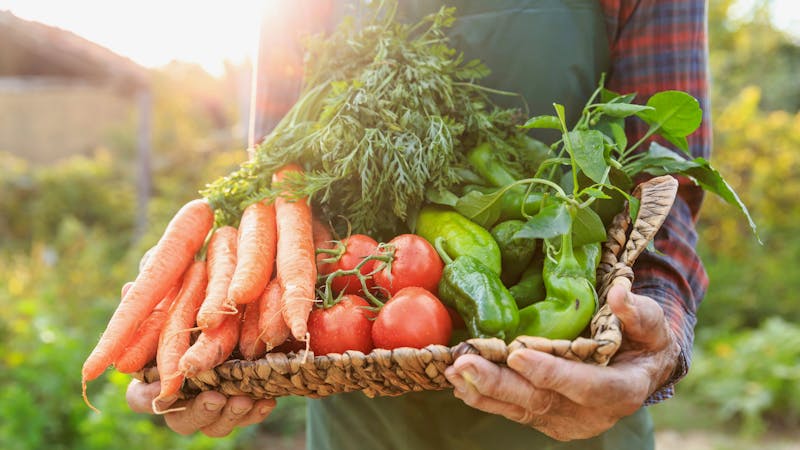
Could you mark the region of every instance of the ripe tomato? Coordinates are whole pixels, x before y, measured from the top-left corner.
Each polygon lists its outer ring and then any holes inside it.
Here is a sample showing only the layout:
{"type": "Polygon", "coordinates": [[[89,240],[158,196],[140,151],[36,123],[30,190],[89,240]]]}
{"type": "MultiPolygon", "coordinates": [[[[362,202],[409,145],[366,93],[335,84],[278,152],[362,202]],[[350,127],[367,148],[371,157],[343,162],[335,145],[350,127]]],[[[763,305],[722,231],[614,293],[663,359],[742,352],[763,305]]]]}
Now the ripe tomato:
{"type": "Polygon", "coordinates": [[[412,234],[402,234],[392,239],[388,244],[394,246],[394,260],[374,275],[375,285],[392,295],[404,288],[413,286],[423,288],[433,293],[438,292],[438,284],[442,275],[444,264],[434,247],[425,239],[420,236],[412,234]]]}
{"type": "Polygon", "coordinates": [[[400,290],[382,307],[373,324],[372,331],[372,339],[376,348],[391,349],[402,347],[422,348],[431,344],[448,344],[452,331],[452,323],[446,307],[431,292],[419,287],[407,287],[400,290]]]}
{"type": "MultiPolygon", "coordinates": [[[[353,270],[365,257],[376,254],[378,245],[377,241],[367,235],[359,234],[354,234],[342,240],[345,250],[338,261],[331,263],[325,263],[320,265],[319,271],[321,275],[327,275],[338,270],[353,270]]],[[[347,275],[345,276],[337,276],[332,281],[332,288],[335,294],[341,293],[357,295],[361,293],[362,289],[361,283],[356,275],[347,275]]],[[[361,268],[360,272],[365,275],[369,274],[375,270],[377,261],[369,261],[361,268]]],[[[367,280],[367,287],[371,290],[374,285],[374,280],[371,278],[367,280]]]]}
{"type": "Polygon", "coordinates": [[[330,353],[343,353],[348,350],[355,350],[368,354],[373,348],[371,333],[373,313],[364,307],[370,306],[366,300],[356,295],[345,295],[340,301],[330,308],[314,308],[310,314],[308,322],[309,342],[310,350],[319,355],[324,355],[330,353]]]}

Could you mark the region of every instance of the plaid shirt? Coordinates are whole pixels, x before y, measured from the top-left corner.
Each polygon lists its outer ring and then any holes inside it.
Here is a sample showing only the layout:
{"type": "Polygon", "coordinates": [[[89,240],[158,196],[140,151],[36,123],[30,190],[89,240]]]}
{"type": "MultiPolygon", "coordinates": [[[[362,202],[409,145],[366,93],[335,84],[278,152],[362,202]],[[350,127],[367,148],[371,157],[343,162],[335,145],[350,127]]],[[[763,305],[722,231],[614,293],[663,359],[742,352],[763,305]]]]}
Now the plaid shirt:
{"type": "MultiPolygon", "coordinates": [[[[711,149],[711,130],[708,99],[707,44],[706,11],[705,0],[600,0],[605,14],[611,53],[611,68],[608,79],[608,88],[621,93],[638,92],[637,99],[644,101],[656,92],[671,89],[686,91],[699,100],[704,116],[700,129],[687,139],[693,157],[708,157],[711,149]]],[[[636,276],[634,292],[654,298],[661,305],[681,348],[679,364],[670,381],[647,400],[646,404],[654,404],[674,395],[674,384],[687,373],[691,360],[697,309],[704,296],[708,283],[707,275],[695,249],[697,238],[695,224],[703,197],[702,189],[686,179],[680,179],[679,195],[664,225],[656,237],[655,246],[661,254],[646,252],[641,255],[634,268],[636,276]]],[[[646,131],[648,126],[640,121],[628,123],[629,138],[635,143],[646,131]]]]}

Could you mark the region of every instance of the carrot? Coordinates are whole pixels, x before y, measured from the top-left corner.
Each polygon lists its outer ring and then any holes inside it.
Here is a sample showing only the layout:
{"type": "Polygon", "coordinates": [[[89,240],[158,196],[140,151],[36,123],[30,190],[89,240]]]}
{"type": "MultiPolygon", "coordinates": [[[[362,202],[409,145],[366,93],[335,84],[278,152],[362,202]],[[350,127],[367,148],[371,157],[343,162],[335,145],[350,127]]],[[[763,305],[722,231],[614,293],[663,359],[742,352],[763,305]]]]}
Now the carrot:
{"type": "Polygon", "coordinates": [[[247,304],[244,309],[239,342],[239,350],[245,360],[255,360],[266,354],[266,345],[259,337],[259,314],[261,307],[260,305],[263,300],[263,296],[259,296],[259,298],[254,302],[247,304]]]}
{"type": "Polygon", "coordinates": [[[129,343],[140,323],[145,320],[154,308],[178,281],[196,253],[203,246],[205,239],[213,224],[214,214],[207,201],[203,199],[196,199],[185,204],[176,214],[167,226],[162,236],[152,252],[143,265],[133,285],[123,298],[113,314],[98,343],[84,363],[82,369],[82,384],[84,400],[91,406],[86,395],[86,383],[96,378],[119,357],[121,353],[129,343]]]}
{"type": "Polygon", "coordinates": [[[274,278],[268,285],[261,297],[260,302],[259,324],[258,326],[260,339],[266,344],[266,350],[269,351],[283,343],[290,336],[290,330],[286,323],[282,314],[283,305],[282,298],[282,289],[280,283],[274,278]]]}
{"type": "Polygon", "coordinates": [[[204,330],[218,327],[223,321],[226,315],[236,314],[238,311],[235,303],[226,296],[236,264],[236,246],[237,232],[236,228],[229,226],[222,226],[213,233],[208,245],[207,256],[207,263],[208,284],[205,298],[197,315],[197,325],[204,330]]]}
{"type": "Polygon", "coordinates": [[[158,345],[159,336],[167,319],[169,310],[180,290],[180,285],[176,285],[153,310],[148,318],[144,320],[137,330],[131,342],[126,348],[122,354],[114,363],[115,369],[122,373],[133,373],[139,371],[149,362],[155,358],[158,345]]]}
{"type": "MultiPolygon", "coordinates": [[[[278,239],[276,263],[277,277],[283,289],[283,316],[294,337],[299,340],[305,340],[307,332],[307,322],[315,297],[315,286],[317,273],[315,251],[312,233],[312,223],[311,210],[306,197],[293,202],[280,195],[275,201],[277,233],[278,239]]],[[[275,173],[272,178],[273,185],[280,182],[291,172],[303,172],[297,164],[288,164],[275,173]]]]}
{"type": "Polygon", "coordinates": [[[197,312],[205,296],[207,277],[205,261],[195,261],[187,271],[180,292],[169,311],[168,317],[160,334],[156,359],[161,386],[160,394],[153,400],[153,410],[158,412],[157,402],[178,392],[185,378],[178,369],[178,362],[190,346],[190,335],[189,331],[194,325],[197,312]]]}
{"type": "Polygon", "coordinates": [[[258,298],[269,281],[274,267],[276,247],[276,227],[275,209],[273,205],[257,202],[245,208],[240,223],[238,235],[236,267],[226,297],[238,304],[250,303],[258,298]]]}
{"type": "Polygon", "coordinates": [[[178,363],[178,369],[184,377],[191,378],[199,373],[213,368],[223,363],[231,354],[239,340],[241,321],[241,313],[226,315],[222,323],[217,327],[203,330],[195,341],[181,358],[178,363]]]}

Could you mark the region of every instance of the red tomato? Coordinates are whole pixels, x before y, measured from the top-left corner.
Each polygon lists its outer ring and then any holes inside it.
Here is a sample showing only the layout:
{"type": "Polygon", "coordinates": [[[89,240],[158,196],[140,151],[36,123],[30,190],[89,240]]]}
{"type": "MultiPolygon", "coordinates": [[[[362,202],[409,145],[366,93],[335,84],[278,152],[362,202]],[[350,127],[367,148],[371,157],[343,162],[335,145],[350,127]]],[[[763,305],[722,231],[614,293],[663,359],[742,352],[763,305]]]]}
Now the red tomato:
{"type": "Polygon", "coordinates": [[[373,348],[371,333],[373,313],[363,307],[370,306],[364,298],[354,295],[345,295],[340,301],[330,308],[314,308],[310,314],[308,324],[310,350],[319,356],[331,353],[343,353],[348,350],[356,350],[368,354],[373,348]]]}
{"type": "MultiPolygon", "coordinates": [[[[353,234],[341,242],[345,246],[345,250],[338,261],[332,263],[322,264],[319,269],[321,275],[327,275],[338,270],[353,270],[365,257],[376,254],[378,245],[377,241],[367,235],[359,234],[353,234]]],[[[362,289],[360,281],[356,275],[347,275],[345,276],[337,276],[332,281],[332,288],[336,294],[341,293],[357,295],[361,293],[362,289]]],[[[377,261],[369,261],[359,270],[362,274],[367,275],[374,271],[376,266],[377,261]]],[[[371,290],[375,284],[372,278],[371,278],[367,280],[367,287],[371,290]]]]}
{"type": "Polygon", "coordinates": [[[388,244],[394,246],[394,260],[373,276],[376,285],[392,295],[404,288],[413,286],[423,288],[433,293],[438,292],[438,284],[442,275],[444,264],[434,247],[426,240],[420,236],[412,234],[403,234],[392,239],[388,244]]]}
{"type": "Polygon", "coordinates": [[[419,287],[407,287],[400,290],[388,301],[383,306],[373,324],[372,331],[372,339],[376,348],[391,349],[402,347],[422,348],[428,345],[435,344],[447,345],[452,332],[452,323],[446,307],[431,292],[419,287]]]}

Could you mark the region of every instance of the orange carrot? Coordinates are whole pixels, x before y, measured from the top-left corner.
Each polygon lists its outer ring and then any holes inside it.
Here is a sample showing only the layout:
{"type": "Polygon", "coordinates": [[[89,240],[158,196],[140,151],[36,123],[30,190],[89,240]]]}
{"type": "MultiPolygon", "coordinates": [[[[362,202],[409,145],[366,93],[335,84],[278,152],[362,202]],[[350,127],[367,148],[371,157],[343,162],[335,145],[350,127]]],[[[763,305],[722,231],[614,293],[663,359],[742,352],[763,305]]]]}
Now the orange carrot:
{"type": "Polygon", "coordinates": [[[236,264],[236,246],[237,232],[236,228],[229,226],[222,226],[213,233],[208,245],[207,254],[207,263],[208,284],[205,298],[197,315],[197,325],[204,330],[218,327],[223,321],[226,315],[236,314],[238,311],[235,303],[228,298],[227,294],[236,264]]]}
{"type": "Polygon", "coordinates": [[[197,312],[204,298],[207,282],[206,266],[205,261],[195,261],[187,271],[179,294],[169,311],[168,317],[160,335],[157,354],[157,367],[160,379],[161,387],[160,393],[153,401],[153,410],[158,412],[157,402],[178,392],[184,379],[178,368],[178,362],[190,346],[190,334],[188,330],[194,326],[197,312]]]}
{"type": "Polygon", "coordinates": [[[150,314],[155,307],[178,281],[199,249],[203,246],[205,239],[213,224],[214,214],[207,201],[202,199],[196,199],[183,206],[176,214],[167,226],[165,232],[144,264],[133,285],[123,298],[111,318],[99,341],[82,366],[82,381],[84,400],[89,404],[86,394],[86,383],[96,378],[119,357],[134,335],[138,327],[150,314]]]}
{"type": "Polygon", "coordinates": [[[148,318],[144,320],[137,330],[133,338],[122,354],[114,363],[115,369],[122,373],[133,373],[139,371],[149,362],[155,358],[158,345],[159,336],[167,319],[169,310],[180,290],[180,285],[176,285],[170,292],[154,309],[148,318]]]}
{"type": "Polygon", "coordinates": [[[245,208],[240,223],[238,235],[236,267],[226,297],[238,304],[250,303],[258,298],[269,281],[274,267],[276,247],[276,227],[275,209],[273,205],[257,202],[245,208]]]}
{"type": "Polygon", "coordinates": [[[245,360],[255,360],[266,354],[266,345],[259,337],[259,319],[260,305],[263,301],[263,296],[260,296],[256,301],[245,305],[242,322],[239,343],[239,350],[245,360]]]}
{"type": "Polygon", "coordinates": [[[215,328],[203,330],[195,341],[180,359],[178,363],[178,369],[185,377],[190,378],[201,372],[211,369],[223,363],[231,354],[239,340],[241,321],[241,313],[226,315],[221,325],[215,328]]]}
{"type": "MultiPolygon", "coordinates": [[[[280,195],[275,201],[277,231],[278,239],[276,262],[277,277],[283,289],[283,316],[294,337],[299,340],[305,340],[307,332],[307,322],[315,297],[315,285],[317,276],[315,251],[312,233],[312,224],[311,209],[305,197],[294,202],[280,195]]],[[[272,184],[280,183],[290,172],[303,172],[297,164],[288,164],[272,176],[272,184]]]]}
{"type": "Polygon", "coordinates": [[[267,352],[280,345],[287,339],[290,334],[290,330],[285,321],[282,312],[283,307],[281,286],[277,279],[273,279],[268,285],[261,297],[260,302],[259,324],[258,326],[260,339],[266,344],[267,352]]]}

